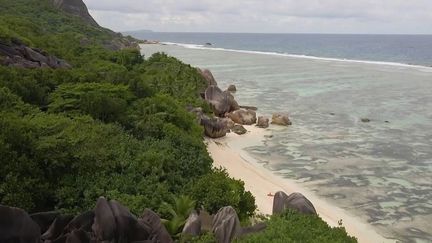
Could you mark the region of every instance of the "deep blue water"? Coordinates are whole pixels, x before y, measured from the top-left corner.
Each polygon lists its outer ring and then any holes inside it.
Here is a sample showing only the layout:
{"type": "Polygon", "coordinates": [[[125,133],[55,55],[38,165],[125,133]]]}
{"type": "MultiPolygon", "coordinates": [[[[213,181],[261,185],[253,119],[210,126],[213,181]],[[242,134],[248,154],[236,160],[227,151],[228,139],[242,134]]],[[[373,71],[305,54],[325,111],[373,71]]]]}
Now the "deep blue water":
{"type": "Polygon", "coordinates": [[[169,42],[201,45],[207,43],[211,43],[212,47],[229,49],[255,51],[272,52],[319,57],[370,61],[391,62],[427,66],[432,66],[432,35],[357,35],[335,34],[269,34],[225,33],[191,33],[127,32],[136,38],[151,40],[158,40],[164,42],[169,42]]]}

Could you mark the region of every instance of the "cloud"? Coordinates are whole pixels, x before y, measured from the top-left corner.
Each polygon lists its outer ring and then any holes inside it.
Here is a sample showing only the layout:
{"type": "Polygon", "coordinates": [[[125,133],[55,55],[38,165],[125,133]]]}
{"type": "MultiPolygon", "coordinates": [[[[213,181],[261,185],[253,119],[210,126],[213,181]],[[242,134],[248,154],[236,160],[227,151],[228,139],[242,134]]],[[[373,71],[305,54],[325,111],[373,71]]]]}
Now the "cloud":
{"type": "Polygon", "coordinates": [[[97,21],[102,25],[117,30],[152,29],[156,31],[197,31],[232,32],[296,32],[341,33],[427,33],[432,34],[432,29],[429,25],[432,21],[432,0],[424,0],[306,0],[238,0],[226,2],[218,0],[141,0],[84,0],[97,21]]]}

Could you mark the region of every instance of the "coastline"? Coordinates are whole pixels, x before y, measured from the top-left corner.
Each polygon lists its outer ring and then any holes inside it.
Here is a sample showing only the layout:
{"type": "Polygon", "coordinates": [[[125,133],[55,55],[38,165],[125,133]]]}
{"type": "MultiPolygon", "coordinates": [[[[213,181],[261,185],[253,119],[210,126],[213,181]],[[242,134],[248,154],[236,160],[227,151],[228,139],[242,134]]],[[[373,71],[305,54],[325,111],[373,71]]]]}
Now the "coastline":
{"type": "Polygon", "coordinates": [[[217,51],[233,52],[240,53],[256,55],[267,55],[300,59],[305,59],[319,61],[328,61],[333,62],[352,63],[356,64],[377,65],[382,65],[386,66],[403,68],[414,69],[420,71],[428,72],[432,72],[432,66],[423,65],[417,64],[407,63],[388,61],[366,60],[358,59],[340,58],[330,57],[325,57],[309,55],[296,54],[284,53],[269,51],[255,51],[251,50],[235,49],[216,47],[210,47],[200,44],[188,44],[184,43],[164,42],[159,42],[156,44],[163,45],[171,45],[191,49],[217,51]]]}
{"type": "MultiPolygon", "coordinates": [[[[226,169],[230,176],[236,179],[241,179],[245,184],[245,189],[250,191],[254,195],[257,206],[257,212],[266,215],[271,215],[273,202],[273,198],[267,195],[269,192],[274,193],[278,191],[283,191],[289,194],[295,192],[299,192],[306,196],[314,205],[320,217],[332,227],[338,227],[338,221],[342,219],[343,224],[348,234],[357,237],[359,243],[366,242],[394,242],[394,240],[387,239],[378,234],[371,226],[362,222],[357,218],[350,215],[343,209],[331,205],[322,199],[320,199],[311,192],[304,188],[294,181],[282,178],[274,174],[262,167],[256,164],[243,148],[259,144],[266,136],[271,134],[270,129],[264,129],[253,126],[243,126],[249,131],[244,135],[238,135],[234,133],[230,133],[225,137],[217,139],[206,138],[205,141],[209,153],[213,159],[215,167],[222,167],[226,169]]],[[[277,127],[270,125],[272,129],[277,127]]]]}

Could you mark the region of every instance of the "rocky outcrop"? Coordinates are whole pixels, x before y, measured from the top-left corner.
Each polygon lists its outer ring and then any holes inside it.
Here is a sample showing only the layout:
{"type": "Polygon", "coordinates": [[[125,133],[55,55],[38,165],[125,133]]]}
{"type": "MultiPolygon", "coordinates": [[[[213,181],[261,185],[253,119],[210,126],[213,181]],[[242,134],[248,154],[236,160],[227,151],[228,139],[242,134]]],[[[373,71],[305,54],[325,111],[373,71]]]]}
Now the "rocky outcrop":
{"type": "MultiPolygon", "coordinates": [[[[74,217],[65,215],[61,215],[57,212],[46,212],[34,214],[30,217],[24,210],[0,205],[0,242],[35,243],[88,243],[92,242],[99,243],[153,242],[168,243],[174,242],[157,214],[149,209],[145,209],[141,217],[137,218],[126,207],[113,200],[109,201],[101,196],[97,201],[94,210],[88,211],[74,217]],[[48,231],[42,231],[38,224],[42,224],[48,231]],[[50,223],[49,227],[45,226],[50,223]]],[[[187,220],[182,232],[186,236],[198,236],[203,232],[213,231],[218,243],[228,243],[240,236],[261,231],[266,228],[265,222],[242,228],[236,211],[232,207],[228,206],[219,210],[216,215],[212,216],[202,209],[199,213],[193,211],[187,220]]]]}
{"type": "Polygon", "coordinates": [[[205,90],[205,100],[209,103],[212,108],[215,115],[221,117],[223,117],[225,114],[235,110],[239,109],[239,106],[232,95],[229,92],[220,90],[220,88],[216,86],[212,85],[205,90]]]}
{"type": "Polygon", "coordinates": [[[6,66],[26,68],[51,68],[55,69],[62,68],[71,68],[71,66],[65,61],[54,56],[49,54],[42,50],[29,47],[17,40],[14,40],[10,43],[0,42],[0,55],[1,59],[0,64],[6,66]]]}
{"type": "Polygon", "coordinates": [[[3,206],[0,205],[0,242],[37,243],[44,242],[42,243],[65,242],[72,243],[101,242],[173,242],[171,237],[163,225],[159,216],[149,209],[144,210],[142,217],[138,219],[125,207],[116,201],[113,200],[109,201],[102,197],[97,200],[95,209],[81,214],[75,217],[60,214],[56,212],[50,212],[34,214],[30,217],[27,213],[20,209],[3,206]],[[45,226],[50,223],[49,227],[45,226]]]}
{"type": "Polygon", "coordinates": [[[197,68],[197,70],[203,77],[207,82],[207,87],[210,86],[217,86],[217,83],[213,75],[210,70],[207,69],[203,69],[197,68]]]}
{"type": "Polygon", "coordinates": [[[288,196],[287,194],[281,191],[280,191],[275,194],[273,204],[273,209],[272,213],[274,214],[278,214],[283,212],[284,210],[289,209],[297,210],[298,212],[306,214],[316,214],[316,211],[313,205],[305,196],[300,193],[293,193],[288,196]]]}
{"type": "Polygon", "coordinates": [[[228,206],[228,207],[221,208],[213,218],[213,225],[212,230],[216,238],[218,243],[230,243],[233,239],[241,234],[242,230],[239,219],[235,211],[232,207],[228,206]]]}
{"type": "Polygon", "coordinates": [[[269,119],[265,117],[261,116],[258,117],[257,127],[264,128],[268,128],[269,126],[269,119]]]}
{"type": "Polygon", "coordinates": [[[288,117],[287,115],[279,113],[274,113],[272,117],[272,121],[271,123],[276,125],[287,126],[292,125],[292,123],[288,117]]]}
{"type": "Polygon", "coordinates": [[[235,133],[239,135],[242,135],[247,133],[247,131],[242,125],[236,124],[231,130],[235,133]]]}
{"type": "Polygon", "coordinates": [[[87,7],[83,1],[81,0],[52,0],[54,6],[70,14],[77,16],[81,18],[89,24],[98,27],[100,26],[97,23],[89,13],[87,7]]]}
{"type": "Polygon", "coordinates": [[[228,132],[227,124],[223,119],[219,118],[211,118],[204,116],[201,120],[201,124],[204,128],[205,135],[211,138],[218,138],[226,136],[227,130],[228,132]]]}
{"type": "Polygon", "coordinates": [[[255,124],[257,120],[256,113],[255,111],[250,110],[246,110],[240,109],[227,114],[228,119],[229,118],[236,123],[243,125],[251,125],[255,124]]]}

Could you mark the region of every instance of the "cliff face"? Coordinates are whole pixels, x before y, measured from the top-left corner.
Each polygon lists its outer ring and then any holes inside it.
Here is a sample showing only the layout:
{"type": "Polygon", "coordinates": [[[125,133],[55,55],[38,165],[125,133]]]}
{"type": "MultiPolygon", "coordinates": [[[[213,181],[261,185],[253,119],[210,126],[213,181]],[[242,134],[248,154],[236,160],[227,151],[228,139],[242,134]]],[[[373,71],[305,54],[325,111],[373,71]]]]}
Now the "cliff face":
{"type": "Polygon", "coordinates": [[[94,26],[99,26],[97,23],[89,13],[87,7],[83,1],[81,0],[53,0],[53,2],[54,6],[68,13],[78,16],[82,18],[88,23],[94,26]]]}

